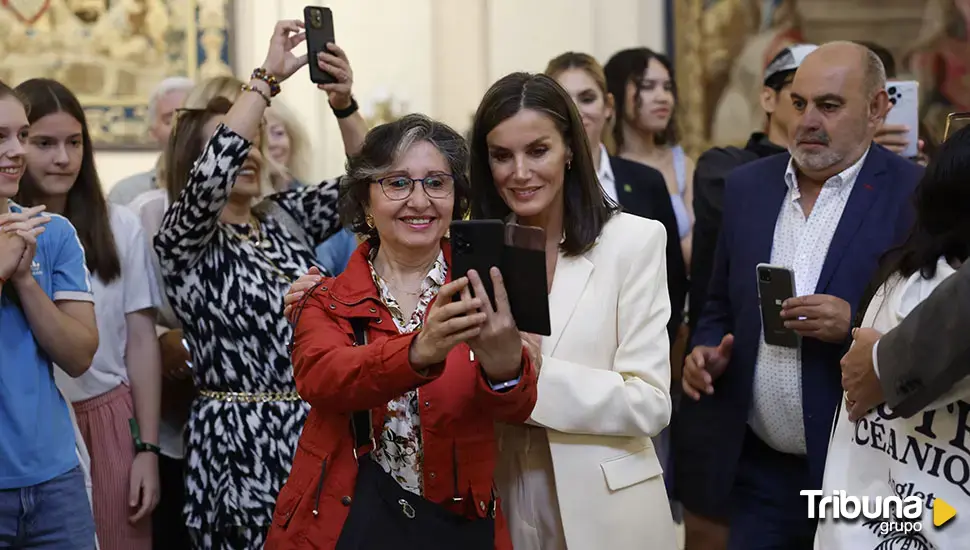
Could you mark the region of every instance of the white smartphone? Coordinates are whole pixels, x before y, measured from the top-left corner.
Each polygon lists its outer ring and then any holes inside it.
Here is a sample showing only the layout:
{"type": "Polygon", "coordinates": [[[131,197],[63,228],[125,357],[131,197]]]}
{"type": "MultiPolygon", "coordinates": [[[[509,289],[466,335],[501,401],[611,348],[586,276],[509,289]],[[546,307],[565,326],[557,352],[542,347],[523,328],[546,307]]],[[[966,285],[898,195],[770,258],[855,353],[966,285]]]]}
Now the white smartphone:
{"type": "Polygon", "coordinates": [[[908,146],[902,155],[907,158],[914,158],[918,156],[919,124],[919,83],[915,81],[887,81],[886,88],[891,106],[886,118],[885,124],[904,125],[909,128],[907,135],[908,146]]]}

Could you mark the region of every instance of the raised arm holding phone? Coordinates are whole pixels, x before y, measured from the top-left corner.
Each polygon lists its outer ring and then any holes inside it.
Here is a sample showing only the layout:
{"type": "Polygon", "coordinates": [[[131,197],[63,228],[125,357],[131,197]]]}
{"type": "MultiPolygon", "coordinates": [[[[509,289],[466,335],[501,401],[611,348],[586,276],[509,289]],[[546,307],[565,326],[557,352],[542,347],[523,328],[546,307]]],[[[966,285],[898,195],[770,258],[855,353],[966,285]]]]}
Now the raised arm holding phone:
{"type": "MultiPolygon", "coordinates": [[[[235,102],[219,96],[200,108],[179,110],[166,154],[166,188],[172,199],[154,241],[167,293],[190,352],[194,384],[198,391],[186,428],[186,485],[197,489],[186,492],[185,521],[196,548],[263,548],[277,497],[287,477],[309,407],[298,395],[287,348],[293,329],[280,315],[282,294],[292,281],[316,263],[314,247],[342,228],[337,216],[338,179],[267,195],[270,171],[265,160],[264,113],[289,79],[308,62],[303,21],[287,20],[276,23],[262,66],[255,68],[235,102]]],[[[334,75],[336,82],[322,85],[345,138],[345,150],[358,151],[365,124],[352,99],[353,72],[343,50],[330,43],[328,53],[320,52],[312,58],[316,66],[334,75]]]]}

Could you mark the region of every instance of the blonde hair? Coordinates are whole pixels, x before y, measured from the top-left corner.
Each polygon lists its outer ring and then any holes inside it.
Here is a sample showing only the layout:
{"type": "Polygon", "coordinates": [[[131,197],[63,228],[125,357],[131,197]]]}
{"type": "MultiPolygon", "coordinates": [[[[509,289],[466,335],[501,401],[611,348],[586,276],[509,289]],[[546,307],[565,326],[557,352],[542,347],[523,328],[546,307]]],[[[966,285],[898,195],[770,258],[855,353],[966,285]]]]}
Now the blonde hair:
{"type": "MultiPolygon", "coordinates": [[[[548,76],[554,79],[564,72],[573,69],[578,69],[586,72],[595,83],[602,95],[605,103],[609,95],[605,73],[603,66],[591,55],[579,52],[566,52],[551,60],[548,64],[544,72],[548,76]]],[[[614,154],[616,149],[612,133],[612,129],[615,117],[611,115],[604,126],[600,137],[601,141],[610,153],[614,154]]],[[[593,155],[599,155],[595,151],[593,155]]]]}
{"type": "MultiPolygon", "coordinates": [[[[241,94],[243,82],[232,76],[220,76],[203,81],[190,91],[182,107],[186,109],[201,110],[209,108],[213,100],[219,97],[227,99],[230,103],[234,103],[241,94]]],[[[271,179],[273,168],[266,149],[267,141],[265,124],[262,124],[261,131],[260,151],[264,160],[264,168],[260,175],[260,187],[262,196],[266,196],[275,192],[271,179]]],[[[162,157],[171,153],[175,135],[173,130],[173,139],[170,139],[170,146],[163,152],[162,157]]],[[[167,174],[159,173],[157,177],[159,182],[168,182],[167,174]]],[[[159,166],[172,166],[176,163],[168,163],[166,159],[160,159],[159,166]]],[[[178,115],[174,125],[178,126],[178,115]]],[[[182,177],[188,177],[186,172],[182,177]]],[[[194,164],[194,160],[189,164],[194,164]]],[[[202,153],[201,149],[198,154],[202,153]]]]}
{"type": "Polygon", "coordinates": [[[290,142],[290,158],[287,166],[282,166],[277,162],[273,161],[272,165],[278,173],[278,177],[291,178],[301,183],[306,184],[310,183],[312,178],[311,169],[311,144],[305,128],[291,109],[277,98],[267,111],[267,116],[276,118],[283,126],[290,142]]]}

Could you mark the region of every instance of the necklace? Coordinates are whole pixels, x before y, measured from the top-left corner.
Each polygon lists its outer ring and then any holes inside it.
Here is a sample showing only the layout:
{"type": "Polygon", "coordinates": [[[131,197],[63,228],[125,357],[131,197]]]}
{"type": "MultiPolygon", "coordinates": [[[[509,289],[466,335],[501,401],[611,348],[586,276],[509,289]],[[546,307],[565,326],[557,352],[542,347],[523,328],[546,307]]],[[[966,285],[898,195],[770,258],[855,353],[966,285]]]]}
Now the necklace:
{"type": "Polygon", "coordinates": [[[251,245],[254,249],[254,252],[264,260],[268,265],[272,273],[288,284],[293,281],[279,268],[275,261],[268,257],[266,250],[272,245],[269,241],[263,238],[260,221],[257,217],[251,216],[248,230],[245,235],[234,229],[230,230],[231,234],[243,243],[251,245]]]}

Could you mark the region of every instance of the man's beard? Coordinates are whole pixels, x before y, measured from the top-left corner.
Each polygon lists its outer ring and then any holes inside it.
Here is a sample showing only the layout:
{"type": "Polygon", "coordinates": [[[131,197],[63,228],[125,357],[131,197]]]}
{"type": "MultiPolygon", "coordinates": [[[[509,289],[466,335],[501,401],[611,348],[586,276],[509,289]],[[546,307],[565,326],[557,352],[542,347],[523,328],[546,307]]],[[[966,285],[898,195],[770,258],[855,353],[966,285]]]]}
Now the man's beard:
{"type": "Polygon", "coordinates": [[[845,155],[828,147],[830,143],[830,138],[824,130],[820,129],[814,131],[798,132],[795,137],[795,141],[790,148],[790,154],[799,168],[815,171],[821,171],[836,165],[844,159],[845,155]],[[807,151],[799,149],[798,144],[803,141],[809,141],[823,144],[827,147],[819,151],[807,151]]]}

